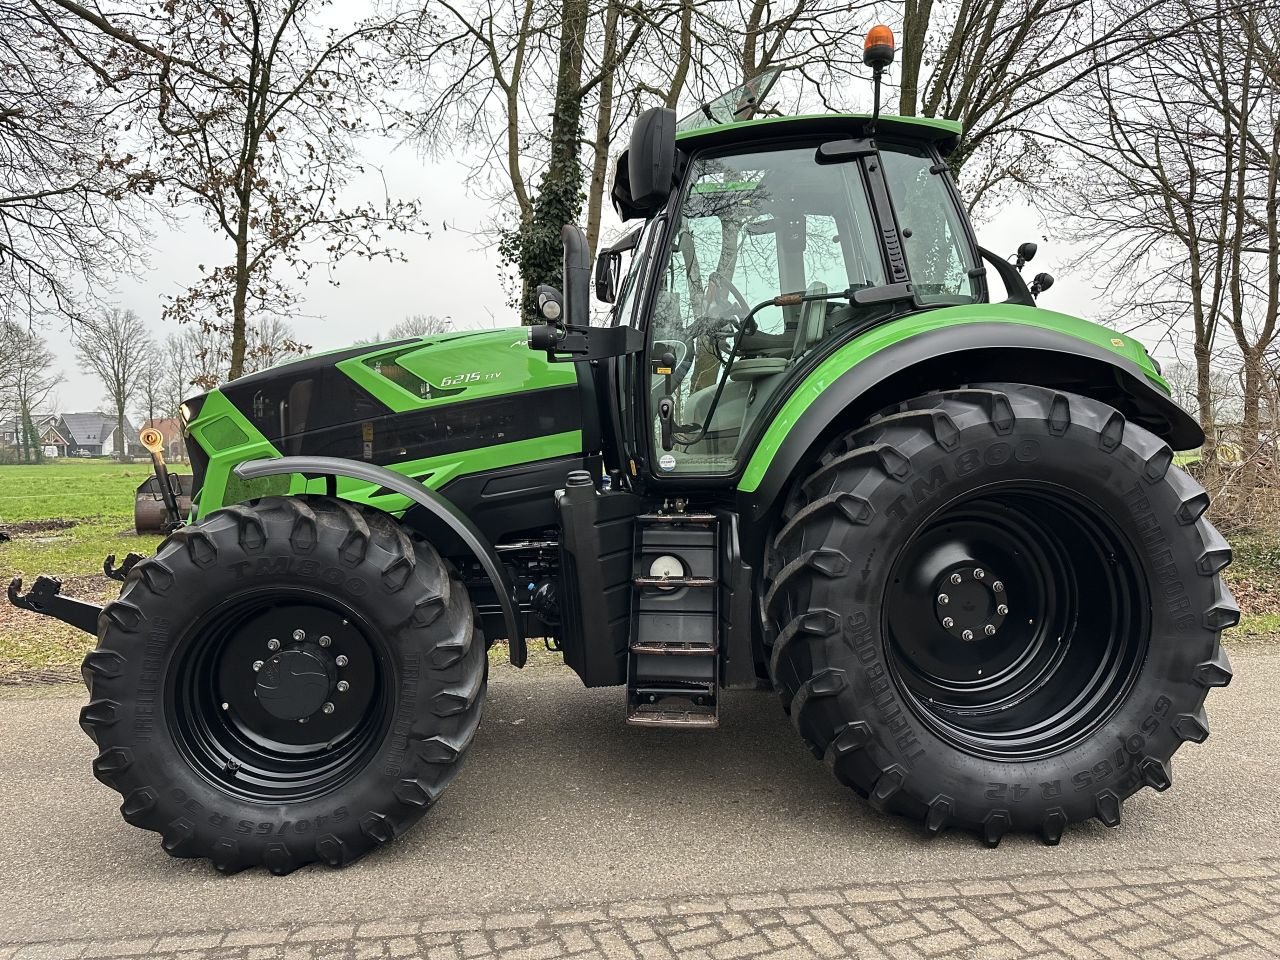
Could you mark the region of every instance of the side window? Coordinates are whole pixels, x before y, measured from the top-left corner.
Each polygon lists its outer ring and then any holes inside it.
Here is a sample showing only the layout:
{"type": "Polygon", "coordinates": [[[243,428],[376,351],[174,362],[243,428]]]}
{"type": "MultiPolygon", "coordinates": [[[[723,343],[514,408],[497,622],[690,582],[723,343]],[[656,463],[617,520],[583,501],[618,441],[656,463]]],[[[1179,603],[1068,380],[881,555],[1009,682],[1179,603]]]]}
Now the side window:
{"type": "Polygon", "coordinates": [[[622,283],[611,319],[613,324],[639,326],[637,310],[649,271],[655,239],[661,232],[659,225],[664,221],[664,217],[657,217],[645,224],[636,244],[629,270],[622,283]]]}
{"type": "Polygon", "coordinates": [[[971,269],[976,267],[965,229],[965,224],[941,175],[930,172],[933,158],[922,150],[900,146],[886,147],[881,152],[885,176],[903,237],[904,248],[913,282],[921,301],[939,303],[970,303],[980,298],[971,269]]]}

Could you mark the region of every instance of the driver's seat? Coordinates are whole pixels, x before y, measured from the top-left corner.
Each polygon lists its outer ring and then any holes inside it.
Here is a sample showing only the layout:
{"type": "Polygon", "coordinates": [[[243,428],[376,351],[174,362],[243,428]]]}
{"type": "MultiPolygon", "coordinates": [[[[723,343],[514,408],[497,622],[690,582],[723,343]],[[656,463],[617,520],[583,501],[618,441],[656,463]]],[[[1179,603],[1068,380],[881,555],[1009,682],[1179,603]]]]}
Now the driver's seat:
{"type": "MultiPolygon", "coordinates": [[[[802,303],[790,357],[776,356],[758,356],[735,359],[708,431],[720,434],[693,446],[702,447],[706,444],[707,453],[734,453],[751,406],[764,401],[777,385],[781,374],[824,337],[826,322],[826,300],[812,300],[802,303]]],[[[714,383],[690,396],[686,409],[689,422],[702,423],[716,391],[714,383]]],[[[806,295],[825,295],[828,291],[827,285],[815,280],[806,289],[806,295]]]]}

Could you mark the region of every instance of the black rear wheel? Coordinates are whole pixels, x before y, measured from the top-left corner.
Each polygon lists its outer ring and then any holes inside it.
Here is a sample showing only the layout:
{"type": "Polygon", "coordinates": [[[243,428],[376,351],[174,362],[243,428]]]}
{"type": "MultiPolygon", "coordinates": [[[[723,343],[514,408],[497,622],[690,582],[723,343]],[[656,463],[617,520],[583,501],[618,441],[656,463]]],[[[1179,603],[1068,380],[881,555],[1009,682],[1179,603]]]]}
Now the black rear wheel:
{"type": "Polygon", "coordinates": [[[802,737],[841,779],[880,808],[918,818],[934,833],[951,824],[977,830],[992,844],[1009,830],[1036,830],[1056,844],[1066,823],[1095,816],[1112,827],[1120,822],[1122,801],[1145,784],[1162,791],[1171,784],[1170,758],[1181,742],[1206,738],[1205,694],[1232,676],[1219,636],[1239,615],[1218,574],[1231,558],[1226,542],[1202,516],[1209,502],[1202,489],[1174,466],[1168,445],[1099,401],[1035,387],[1008,384],[921,397],[841,439],[791,494],[770,560],[765,608],[771,628],[771,674],[802,737]]]}
{"type": "Polygon", "coordinates": [[[222,510],[168,538],[154,557],[133,567],[120,598],[103,609],[98,648],[86,657],[83,672],[91,697],[80,723],[100,747],[94,774],[125,797],[120,811],[130,823],[162,834],[164,850],[178,857],[207,857],[223,872],[261,864],[279,874],[316,860],[340,866],[402,833],[424,813],[456,773],[480,719],[485,685],[485,656],[465,589],[431,547],[386,515],[321,497],[271,498],[222,510]]]}

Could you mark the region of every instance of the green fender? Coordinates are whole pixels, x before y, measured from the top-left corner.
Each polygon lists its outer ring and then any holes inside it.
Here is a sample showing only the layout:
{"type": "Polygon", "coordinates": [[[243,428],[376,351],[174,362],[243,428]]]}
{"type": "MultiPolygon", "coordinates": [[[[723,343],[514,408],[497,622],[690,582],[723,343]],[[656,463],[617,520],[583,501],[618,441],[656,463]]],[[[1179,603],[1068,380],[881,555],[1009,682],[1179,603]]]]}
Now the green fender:
{"type": "Polygon", "coordinates": [[[737,489],[755,517],[767,514],[797,471],[805,467],[838,432],[856,425],[883,408],[929,391],[980,382],[1020,382],[1065,389],[1111,403],[1127,417],[1164,438],[1175,449],[1191,449],[1204,441],[1200,425],[1170,398],[1168,386],[1140,342],[1088,321],[1042,309],[1010,304],[979,304],[926,311],[887,322],[840,346],[816,366],[788,396],[767,427],[751,455],[737,489]]]}

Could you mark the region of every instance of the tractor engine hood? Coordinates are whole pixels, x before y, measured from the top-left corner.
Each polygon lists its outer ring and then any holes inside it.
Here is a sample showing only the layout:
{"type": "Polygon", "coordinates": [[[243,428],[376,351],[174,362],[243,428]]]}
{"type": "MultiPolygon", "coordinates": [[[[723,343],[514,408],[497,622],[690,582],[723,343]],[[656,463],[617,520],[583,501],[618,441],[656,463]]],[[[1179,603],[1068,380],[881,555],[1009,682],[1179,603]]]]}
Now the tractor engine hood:
{"type": "Polygon", "coordinates": [[[526,348],[526,328],[459,332],[357,347],[308,357],[241,378],[186,404],[192,416],[188,434],[208,453],[227,453],[248,440],[267,440],[279,455],[339,457],[383,465],[396,465],[460,451],[579,430],[582,420],[573,365],[553,364],[526,348]]]}

